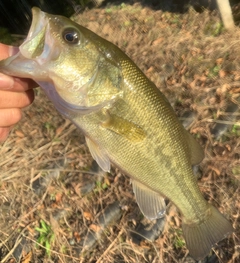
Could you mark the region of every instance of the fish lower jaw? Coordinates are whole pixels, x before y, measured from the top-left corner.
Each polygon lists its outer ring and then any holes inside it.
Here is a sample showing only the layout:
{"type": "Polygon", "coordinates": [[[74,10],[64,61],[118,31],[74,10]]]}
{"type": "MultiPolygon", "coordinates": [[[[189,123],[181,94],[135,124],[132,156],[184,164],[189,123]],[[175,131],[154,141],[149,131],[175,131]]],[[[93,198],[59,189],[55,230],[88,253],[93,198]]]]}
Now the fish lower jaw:
{"type": "Polygon", "coordinates": [[[24,78],[30,78],[34,80],[35,81],[46,81],[48,80],[48,76],[46,71],[41,69],[41,68],[38,63],[33,60],[29,60],[22,57],[21,54],[16,55],[18,56],[11,57],[7,59],[2,61],[2,63],[0,63],[0,71],[6,74],[17,77],[24,78]]]}

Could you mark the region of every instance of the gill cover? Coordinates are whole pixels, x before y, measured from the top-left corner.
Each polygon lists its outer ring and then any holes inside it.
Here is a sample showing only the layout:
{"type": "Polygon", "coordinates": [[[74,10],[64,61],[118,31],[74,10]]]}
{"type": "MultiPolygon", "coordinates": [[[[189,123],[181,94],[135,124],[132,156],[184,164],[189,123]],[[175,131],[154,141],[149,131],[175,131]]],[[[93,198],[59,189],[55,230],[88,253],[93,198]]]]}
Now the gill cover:
{"type": "Polygon", "coordinates": [[[52,15],[43,12],[37,7],[32,8],[33,18],[32,23],[27,38],[19,48],[19,53],[12,57],[0,62],[0,70],[4,73],[18,77],[31,78],[41,86],[60,112],[65,115],[69,115],[69,113],[86,114],[97,111],[106,106],[112,105],[116,98],[123,96],[122,84],[123,80],[120,65],[109,50],[102,43],[102,38],[85,28],[62,16],[52,15]]]}

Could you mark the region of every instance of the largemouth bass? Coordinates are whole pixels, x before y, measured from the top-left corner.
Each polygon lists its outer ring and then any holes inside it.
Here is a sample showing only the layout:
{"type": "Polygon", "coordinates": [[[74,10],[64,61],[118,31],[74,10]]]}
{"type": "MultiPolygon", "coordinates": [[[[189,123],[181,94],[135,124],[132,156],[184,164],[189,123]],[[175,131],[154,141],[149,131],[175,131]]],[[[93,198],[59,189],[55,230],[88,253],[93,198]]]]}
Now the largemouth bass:
{"type": "Polygon", "coordinates": [[[148,80],[138,67],[116,46],[87,29],[64,17],[45,13],[37,8],[33,8],[33,20],[27,38],[19,48],[19,53],[7,59],[0,62],[0,71],[6,74],[19,77],[30,78],[37,82],[43,89],[56,108],[64,117],[68,118],[80,128],[85,135],[87,144],[93,157],[104,171],[110,171],[110,162],[118,167],[131,178],[136,200],[142,212],[147,218],[154,219],[164,216],[165,210],[164,198],[168,198],[175,204],[182,214],[182,227],[187,246],[193,258],[200,259],[206,256],[213,245],[233,231],[231,224],[221,213],[204,199],[198,187],[196,179],[192,171],[192,166],[200,162],[203,157],[203,152],[200,146],[190,134],[181,125],[168,101],[152,82],[148,80]]]}

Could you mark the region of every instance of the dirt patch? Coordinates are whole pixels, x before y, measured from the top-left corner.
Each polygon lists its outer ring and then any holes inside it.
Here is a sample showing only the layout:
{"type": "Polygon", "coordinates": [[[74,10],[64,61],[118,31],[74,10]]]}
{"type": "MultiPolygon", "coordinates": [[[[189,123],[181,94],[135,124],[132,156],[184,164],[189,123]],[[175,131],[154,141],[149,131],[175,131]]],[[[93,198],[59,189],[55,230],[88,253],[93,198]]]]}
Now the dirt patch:
{"type": "MultiPolygon", "coordinates": [[[[141,240],[135,243],[131,233],[138,231],[139,224],[150,227],[141,214],[135,202],[129,179],[113,167],[110,174],[103,174],[96,167],[85,144],[83,136],[74,126],[59,115],[41,92],[37,90],[35,103],[25,111],[23,120],[14,129],[9,138],[0,148],[1,181],[0,186],[0,262],[152,262],[192,262],[188,255],[181,230],[181,218],[175,207],[169,202],[164,233],[158,232],[158,238],[154,241],[141,240]]],[[[141,69],[159,88],[167,97],[177,114],[188,128],[198,139],[205,150],[205,158],[198,168],[200,188],[207,200],[215,205],[232,223],[235,229],[234,234],[220,242],[204,262],[236,262],[240,261],[239,197],[240,159],[239,137],[240,133],[239,114],[240,65],[239,50],[239,30],[231,34],[224,32],[217,14],[207,12],[197,13],[191,9],[186,14],[179,14],[153,10],[137,4],[132,6],[123,4],[118,6],[108,6],[103,9],[97,8],[87,11],[75,18],[78,22],[117,45],[130,56],[141,69]]]]}

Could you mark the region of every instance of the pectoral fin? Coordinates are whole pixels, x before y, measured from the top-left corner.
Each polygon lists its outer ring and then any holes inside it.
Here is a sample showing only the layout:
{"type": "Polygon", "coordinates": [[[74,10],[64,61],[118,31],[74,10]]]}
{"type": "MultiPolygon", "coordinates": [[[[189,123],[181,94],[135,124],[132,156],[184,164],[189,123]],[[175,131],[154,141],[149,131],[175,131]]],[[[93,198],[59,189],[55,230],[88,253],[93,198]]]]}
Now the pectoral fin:
{"type": "Polygon", "coordinates": [[[135,194],[136,200],[142,213],[149,219],[151,219],[151,220],[163,217],[165,214],[166,209],[166,205],[163,197],[161,196],[157,193],[146,187],[142,184],[132,179],[133,191],[135,194]]]}
{"type": "Polygon", "coordinates": [[[94,160],[96,161],[103,171],[108,172],[110,172],[110,161],[107,155],[100,149],[98,145],[87,137],[85,137],[87,145],[88,145],[89,149],[90,152],[94,160]]]}
{"type": "Polygon", "coordinates": [[[146,136],[146,134],[145,132],[141,127],[134,123],[125,119],[114,114],[112,114],[106,113],[107,119],[106,121],[101,124],[101,126],[114,132],[124,137],[133,142],[139,142],[143,140],[146,136]]]}
{"type": "Polygon", "coordinates": [[[202,147],[200,145],[189,132],[186,131],[186,138],[189,146],[191,157],[191,163],[192,165],[196,165],[200,163],[204,157],[204,153],[202,147]]]}

